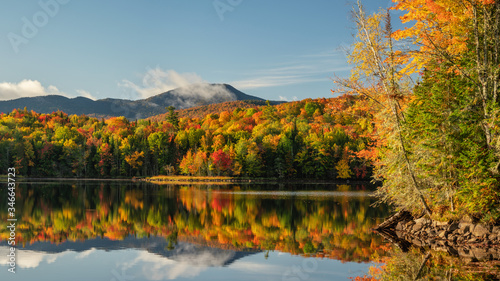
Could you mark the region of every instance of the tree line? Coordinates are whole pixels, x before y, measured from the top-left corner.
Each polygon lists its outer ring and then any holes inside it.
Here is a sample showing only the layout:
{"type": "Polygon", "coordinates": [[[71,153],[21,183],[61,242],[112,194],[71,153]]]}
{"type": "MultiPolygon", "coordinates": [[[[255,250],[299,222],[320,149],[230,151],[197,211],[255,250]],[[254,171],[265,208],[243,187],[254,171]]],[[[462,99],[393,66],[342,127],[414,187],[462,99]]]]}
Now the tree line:
{"type": "Polygon", "coordinates": [[[104,178],[165,175],[187,175],[206,176],[223,175],[253,177],[347,178],[370,179],[372,164],[363,153],[372,143],[369,133],[373,128],[367,109],[357,105],[364,97],[344,96],[337,98],[308,100],[271,106],[267,105],[208,114],[202,118],[178,117],[177,112],[171,106],[161,120],[142,120],[130,121],[123,117],[115,117],[104,120],[86,116],[68,115],[60,111],[49,114],[42,114],[24,109],[13,110],[10,114],[0,114],[0,169],[5,170],[14,166],[20,175],[28,177],[81,177],[104,178]]]}

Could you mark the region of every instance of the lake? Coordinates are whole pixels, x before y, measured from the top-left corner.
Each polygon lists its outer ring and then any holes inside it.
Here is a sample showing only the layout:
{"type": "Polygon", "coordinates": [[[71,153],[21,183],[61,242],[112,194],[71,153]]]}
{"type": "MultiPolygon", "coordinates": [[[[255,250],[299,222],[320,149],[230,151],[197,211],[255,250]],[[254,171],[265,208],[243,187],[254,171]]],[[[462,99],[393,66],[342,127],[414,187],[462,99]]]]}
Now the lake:
{"type": "Polygon", "coordinates": [[[157,185],[148,183],[81,181],[19,183],[16,187],[15,215],[17,219],[15,234],[17,244],[15,274],[8,272],[10,247],[7,243],[10,233],[8,225],[7,185],[2,185],[0,196],[0,280],[97,280],[114,281],[139,280],[347,280],[351,277],[362,276],[387,255],[392,246],[370,230],[390,214],[386,206],[371,206],[375,201],[368,186],[323,184],[319,185],[157,185]]]}

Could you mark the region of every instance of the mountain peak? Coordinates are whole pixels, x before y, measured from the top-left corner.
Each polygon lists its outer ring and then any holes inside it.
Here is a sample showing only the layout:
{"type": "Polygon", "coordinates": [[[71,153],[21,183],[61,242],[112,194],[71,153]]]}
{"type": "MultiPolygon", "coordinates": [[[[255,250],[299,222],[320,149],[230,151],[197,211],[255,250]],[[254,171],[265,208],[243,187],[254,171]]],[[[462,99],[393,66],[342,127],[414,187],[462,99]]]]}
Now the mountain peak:
{"type": "Polygon", "coordinates": [[[86,115],[96,117],[111,117],[124,116],[130,119],[140,119],[164,113],[166,107],[173,106],[178,109],[184,109],[196,106],[212,104],[230,101],[245,100],[256,100],[263,101],[263,99],[243,93],[229,84],[217,83],[212,84],[208,83],[200,83],[178,88],[144,99],[134,101],[123,99],[115,99],[109,98],[97,100],[93,100],[83,97],[69,98],[62,96],[55,95],[32,97],[21,98],[5,101],[0,101],[0,112],[9,113],[14,109],[27,107],[28,110],[33,110],[40,113],[50,113],[59,110],[63,111],[68,114],[86,115]]]}

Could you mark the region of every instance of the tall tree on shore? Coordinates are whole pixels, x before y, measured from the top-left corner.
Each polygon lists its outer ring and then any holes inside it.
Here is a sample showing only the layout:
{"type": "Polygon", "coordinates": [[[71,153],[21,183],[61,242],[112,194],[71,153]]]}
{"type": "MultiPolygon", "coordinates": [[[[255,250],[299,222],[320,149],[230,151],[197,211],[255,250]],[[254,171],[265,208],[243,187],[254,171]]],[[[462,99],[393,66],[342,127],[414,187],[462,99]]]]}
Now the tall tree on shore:
{"type": "Polygon", "coordinates": [[[360,1],[358,0],[357,5],[353,7],[353,19],[356,25],[357,32],[352,52],[348,55],[349,63],[354,66],[349,79],[337,78],[334,81],[338,87],[335,91],[346,92],[366,96],[371,102],[372,108],[377,120],[377,138],[385,141],[380,147],[381,160],[377,166],[377,175],[384,180],[384,184],[380,190],[384,200],[394,203],[399,207],[415,211],[423,210],[430,215],[431,211],[427,203],[428,194],[420,186],[415,176],[413,164],[410,159],[406,142],[403,136],[403,123],[405,119],[403,110],[411,93],[411,84],[400,72],[401,66],[396,57],[401,51],[395,49],[391,38],[392,32],[389,13],[380,12],[370,16],[366,14],[360,1]],[[406,187],[410,182],[411,188],[406,187]]]}

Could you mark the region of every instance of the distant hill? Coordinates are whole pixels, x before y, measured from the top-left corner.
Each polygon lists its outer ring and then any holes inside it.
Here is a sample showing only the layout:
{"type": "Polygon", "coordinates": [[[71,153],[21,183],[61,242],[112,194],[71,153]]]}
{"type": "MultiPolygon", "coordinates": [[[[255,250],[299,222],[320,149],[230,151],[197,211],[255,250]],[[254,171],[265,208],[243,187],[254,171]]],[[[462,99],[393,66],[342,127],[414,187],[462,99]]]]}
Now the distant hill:
{"type": "Polygon", "coordinates": [[[194,84],[186,87],[177,88],[155,96],[139,100],[114,99],[108,98],[95,101],[84,97],[69,98],[62,96],[55,95],[14,99],[7,101],[0,101],[0,112],[8,113],[17,108],[23,109],[25,107],[29,110],[33,110],[40,113],[50,113],[60,110],[68,114],[86,115],[93,117],[101,117],[105,118],[119,116],[124,116],[129,119],[141,119],[161,114],[166,112],[165,107],[173,106],[177,109],[183,109],[231,101],[240,101],[244,100],[259,101],[264,103],[264,99],[246,94],[227,84],[194,84]]]}
{"type": "MultiPolygon", "coordinates": [[[[231,101],[214,104],[205,105],[199,106],[183,109],[177,110],[179,118],[180,117],[197,118],[201,119],[210,114],[218,114],[224,111],[232,112],[238,108],[244,109],[251,108],[255,108],[266,105],[266,101],[260,100],[238,100],[236,101],[231,101]]],[[[149,118],[153,121],[158,121],[165,120],[167,113],[161,113],[163,114],[153,116],[149,118]]],[[[277,101],[270,101],[270,104],[273,105],[279,104],[285,102],[277,101]]]]}

